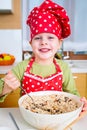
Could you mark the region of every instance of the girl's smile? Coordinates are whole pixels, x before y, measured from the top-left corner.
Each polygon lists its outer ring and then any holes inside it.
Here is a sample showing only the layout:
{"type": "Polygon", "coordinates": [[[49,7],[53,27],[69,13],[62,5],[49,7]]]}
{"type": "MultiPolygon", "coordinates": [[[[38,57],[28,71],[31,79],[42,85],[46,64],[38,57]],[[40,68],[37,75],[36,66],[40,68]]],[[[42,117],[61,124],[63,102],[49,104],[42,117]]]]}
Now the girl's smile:
{"type": "Polygon", "coordinates": [[[39,52],[45,53],[50,51],[52,49],[46,48],[42,48],[38,50],[41,51],[39,52]]]}

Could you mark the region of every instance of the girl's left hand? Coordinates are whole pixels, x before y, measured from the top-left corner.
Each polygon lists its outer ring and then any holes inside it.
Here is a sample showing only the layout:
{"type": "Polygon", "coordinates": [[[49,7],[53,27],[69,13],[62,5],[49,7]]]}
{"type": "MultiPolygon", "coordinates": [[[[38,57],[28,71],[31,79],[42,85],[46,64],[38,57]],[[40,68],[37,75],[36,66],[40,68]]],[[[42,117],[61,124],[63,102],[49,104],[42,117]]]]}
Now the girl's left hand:
{"type": "Polygon", "coordinates": [[[87,112],[87,100],[84,96],[83,98],[82,96],[81,101],[84,103],[83,108],[81,113],[85,112],[86,110],[87,112]]]}

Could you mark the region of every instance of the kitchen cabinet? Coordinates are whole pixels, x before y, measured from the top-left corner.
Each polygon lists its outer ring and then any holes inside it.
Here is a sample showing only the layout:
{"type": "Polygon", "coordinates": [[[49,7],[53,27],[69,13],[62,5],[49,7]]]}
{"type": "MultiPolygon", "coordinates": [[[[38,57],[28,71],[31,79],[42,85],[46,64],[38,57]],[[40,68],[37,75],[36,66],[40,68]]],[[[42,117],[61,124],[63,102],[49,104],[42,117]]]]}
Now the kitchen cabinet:
{"type": "Polygon", "coordinates": [[[81,96],[82,97],[86,97],[87,99],[87,73],[73,73],[74,78],[76,83],[76,86],[81,96]]]}
{"type": "MultiPolygon", "coordinates": [[[[4,3],[6,7],[9,3],[10,1],[12,5],[10,5],[11,7],[10,8],[12,9],[9,9],[13,12],[9,14],[6,13],[2,14],[0,14],[0,29],[6,29],[4,30],[9,29],[21,29],[21,20],[22,22],[21,15],[21,0],[0,0],[0,6],[2,6],[1,1],[7,1],[4,3]]],[[[5,10],[4,12],[6,12],[5,10]]]]}
{"type": "Polygon", "coordinates": [[[4,0],[0,0],[0,13],[11,13],[13,9],[13,3],[12,5],[13,1],[14,0],[6,0],[8,1],[4,0]]]}
{"type": "MultiPolygon", "coordinates": [[[[18,107],[18,100],[20,97],[20,88],[18,88],[18,89],[11,93],[7,96],[4,102],[0,103],[0,108],[13,107],[18,107]]],[[[5,75],[4,74],[0,74],[0,77],[4,77],[5,75]]]]}

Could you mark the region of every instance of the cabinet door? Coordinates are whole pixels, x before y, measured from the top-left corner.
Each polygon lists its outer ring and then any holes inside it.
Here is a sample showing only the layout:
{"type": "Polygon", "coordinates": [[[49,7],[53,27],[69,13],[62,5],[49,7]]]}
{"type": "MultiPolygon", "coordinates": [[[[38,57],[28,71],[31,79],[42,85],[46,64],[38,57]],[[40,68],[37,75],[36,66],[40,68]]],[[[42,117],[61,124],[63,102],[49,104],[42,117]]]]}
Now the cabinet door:
{"type": "MultiPolygon", "coordinates": [[[[2,108],[9,107],[18,107],[18,100],[20,97],[20,88],[18,88],[18,89],[8,95],[4,101],[4,102],[1,103],[0,101],[0,108],[4,107],[2,108]]],[[[0,77],[4,77],[5,76],[0,74],[0,77]]]]}
{"type": "Polygon", "coordinates": [[[75,83],[76,81],[76,86],[79,92],[82,97],[85,96],[87,99],[87,74],[85,73],[74,73],[73,76],[74,74],[75,83]]]}

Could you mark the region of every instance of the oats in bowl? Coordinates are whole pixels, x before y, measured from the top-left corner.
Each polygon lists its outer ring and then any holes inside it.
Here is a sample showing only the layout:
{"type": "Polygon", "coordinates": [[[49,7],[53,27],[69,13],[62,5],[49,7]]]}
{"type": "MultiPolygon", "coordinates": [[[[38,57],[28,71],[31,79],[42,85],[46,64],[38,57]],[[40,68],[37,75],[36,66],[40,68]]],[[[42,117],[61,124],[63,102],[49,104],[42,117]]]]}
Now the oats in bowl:
{"type": "Polygon", "coordinates": [[[41,114],[59,114],[73,111],[77,109],[78,107],[79,109],[79,105],[78,102],[77,102],[73,99],[67,96],[65,96],[62,94],[63,95],[54,94],[50,95],[36,96],[32,96],[32,99],[33,97],[35,103],[37,106],[36,108],[35,106],[30,98],[27,96],[26,99],[24,99],[21,105],[22,106],[26,109],[27,109],[33,112],[41,114]]]}

